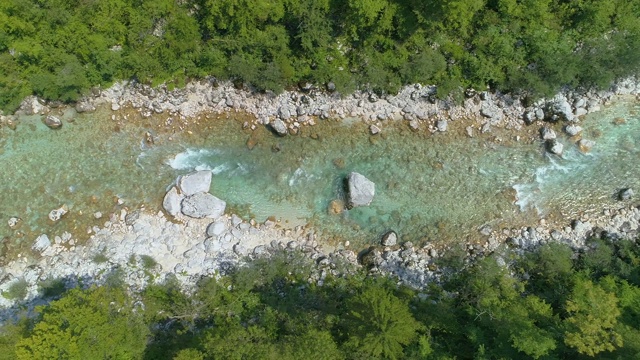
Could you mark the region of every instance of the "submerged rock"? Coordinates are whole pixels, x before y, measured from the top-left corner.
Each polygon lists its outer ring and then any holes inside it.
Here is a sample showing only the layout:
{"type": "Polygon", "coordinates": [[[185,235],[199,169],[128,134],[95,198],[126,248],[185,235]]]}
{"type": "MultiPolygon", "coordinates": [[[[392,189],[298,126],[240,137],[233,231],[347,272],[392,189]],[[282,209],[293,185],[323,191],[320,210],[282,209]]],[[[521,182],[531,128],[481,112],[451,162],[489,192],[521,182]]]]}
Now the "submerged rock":
{"type": "Polygon", "coordinates": [[[198,171],[179,177],[177,182],[179,188],[184,195],[187,196],[193,195],[199,192],[208,192],[210,188],[212,176],[212,171],[204,170],[206,171],[198,171]]]}
{"type": "Polygon", "coordinates": [[[181,203],[184,198],[183,194],[179,194],[177,188],[174,186],[167,192],[164,198],[163,203],[163,207],[168,214],[175,216],[181,212],[181,203]]]}
{"type": "Polygon", "coordinates": [[[618,196],[619,200],[624,201],[630,200],[634,195],[634,193],[632,189],[630,188],[624,188],[619,191],[618,196]]]}
{"type": "Polygon", "coordinates": [[[372,201],[375,194],[375,184],[364,176],[356,172],[351,172],[348,176],[347,180],[348,184],[348,207],[351,208],[361,206],[368,206],[372,201]]]}
{"type": "Polygon", "coordinates": [[[397,234],[393,231],[389,231],[389,232],[384,235],[383,235],[381,243],[384,246],[392,246],[396,245],[397,241],[397,234]]]}
{"type": "Polygon", "coordinates": [[[556,139],[557,136],[554,130],[546,126],[540,129],[540,135],[543,140],[551,140],[556,139]]]}
{"type": "Polygon", "coordinates": [[[55,222],[59,220],[64,215],[68,212],[68,209],[66,205],[64,205],[59,208],[53,210],[49,213],[48,217],[50,220],[55,222]]]}
{"type": "Polygon", "coordinates": [[[10,228],[14,228],[17,227],[17,226],[21,220],[20,218],[15,217],[11,217],[8,221],[8,225],[10,228]]]}
{"type": "Polygon", "coordinates": [[[548,152],[555,154],[559,156],[562,155],[564,145],[555,139],[550,139],[546,141],[546,147],[548,152]]]}
{"type": "Polygon", "coordinates": [[[62,121],[58,118],[54,116],[50,115],[47,115],[44,120],[45,125],[52,129],[57,129],[61,127],[62,127],[62,121]]]}
{"type": "Polygon", "coordinates": [[[436,122],[436,127],[439,132],[446,132],[448,127],[448,123],[446,120],[442,119],[436,122]]]}
{"type": "Polygon", "coordinates": [[[270,125],[275,132],[279,135],[281,136],[285,136],[288,134],[288,130],[286,124],[280,119],[275,119],[270,125]]]}
{"type": "Polygon", "coordinates": [[[585,139],[581,139],[578,143],[578,144],[580,151],[585,152],[586,152],[590,151],[593,146],[595,146],[595,142],[591,140],[585,139]]]}
{"type": "Polygon", "coordinates": [[[51,246],[51,242],[47,235],[43,234],[39,236],[38,237],[32,246],[32,250],[39,252],[41,252],[45,250],[50,246],[51,246]]]}
{"type": "Polygon", "coordinates": [[[332,200],[329,205],[328,212],[333,215],[341,214],[343,212],[344,208],[344,203],[340,200],[332,200]]]}
{"type": "Polygon", "coordinates": [[[89,102],[85,101],[81,101],[76,104],[75,108],[78,113],[92,112],[96,110],[95,106],[89,102]]]}
{"type": "Polygon", "coordinates": [[[565,127],[565,132],[570,136],[574,136],[579,134],[583,130],[581,126],[570,124],[565,127]]]}
{"type": "Polygon", "coordinates": [[[181,210],[184,215],[194,218],[209,218],[216,219],[223,215],[226,207],[226,202],[208,193],[200,192],[185,198],[182,202],[181,210]]]}

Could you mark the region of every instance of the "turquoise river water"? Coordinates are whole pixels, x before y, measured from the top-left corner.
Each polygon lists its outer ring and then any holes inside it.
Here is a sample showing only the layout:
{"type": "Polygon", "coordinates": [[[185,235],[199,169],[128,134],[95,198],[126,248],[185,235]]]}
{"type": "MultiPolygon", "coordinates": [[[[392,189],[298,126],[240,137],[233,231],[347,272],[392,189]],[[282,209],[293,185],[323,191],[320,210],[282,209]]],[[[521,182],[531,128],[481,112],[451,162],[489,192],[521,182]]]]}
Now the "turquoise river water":
{"type": "MultiPolygon", "coordinates": [[[[599,211],[605,205],[615,202],[615,192],[622,187],[640,188],[640,120],[638,103],[625,100],[585,119],[583,136],[597,143],[590,153],[581,153],[574,144],[575,140],[560,134],[566,150],[562,158],[546,154],[541,141],[514,141],[516,133],[497,130],[490,134],[467,138],[454,123],[449,133],[432,135],[425,131],[411,132],[404,122],[384,124],[382,136],[371,136],[364,125],[356,121],[323,121],[298,135],[280,138],[263,128],[253,132],[242,130],[242,119],[202,119],[186,131],[177,131],[164,114],[144,120],[131,112],[128,120],[113,121],[111,112],[103,109],[92,114],[78,115],[71,110],[63,115],[65,125],[59,130],[48,129],[38,116],[22,117],[16,130],[0,128],[0,235],[5,250],[29,246],[40,232],[54,237],[67,230],[86,235],[88,227],[103,224],[108,217],[94,220],[94,212],[111,213],[125,206],[131,209],[143,206],[158,211],[164,193],[178,175],[198,169],[209,169],[215,173],[210,192],[227,201],[231,211],[260,222],[272,216],[285,228],[308,223],[329,242],[347,240],[360,245],[374,242],[387,230],[394,229],[405,241],[445,241],[458,238],[473,238],[481,226],[488,224],[496,228],[535,224],[542,218],[567,220],[580,214],[599,211]],[[376,196],[371,206],[332,214],[327,210],[331,201],[343,198],[343,178],[351,171],[360,172],[376,183],[376,196]],[[56,224],[47,219],[48,212],[65,204],[71,211],[56,224]],[[22,225],[12,230],[6,222],[13,216],[22,218],[22,225]],[[144,143],[144,133],[149,130],[155,134],[155,144],[144,143]],[[248,142],[255,144],[250,151],[248,142]]],[[[561,134],[561,124],[556,124],[556,131],[561,134]]]]}

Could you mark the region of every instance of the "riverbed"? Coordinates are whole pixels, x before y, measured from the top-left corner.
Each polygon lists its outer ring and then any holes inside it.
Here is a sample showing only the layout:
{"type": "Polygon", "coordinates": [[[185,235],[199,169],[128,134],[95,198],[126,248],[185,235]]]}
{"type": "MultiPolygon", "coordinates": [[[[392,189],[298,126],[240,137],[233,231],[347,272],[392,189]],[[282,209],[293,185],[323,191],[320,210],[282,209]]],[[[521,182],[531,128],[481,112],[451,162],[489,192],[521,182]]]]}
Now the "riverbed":
{"type": "MultiPolygon", "coordinates": [[[[404,241],[427,242],[473,241],[484,225],[495,229],[534,225],[544,219],[559,226],[578,216],[595,213],[616,202],[619,189],[627,187],[640,189],[640,167],[636,165],[640,151],[640,107],[636,101],[623,99],[601,111],[587,116],[581,123],[583,137],[597,142],[590,152],[582,153],[574,143],[579,140],[562,134],[562,123],[552,124],[565,148],[563,157],[547,154],[541,140],[532,141],[515,131],[496,129],[485,135],[476,130],[471,138],[466,135],[464,120],[452,122],[447,132],[433,134],[426,129],[412,131],[405,121],[385,121],[380,134],[371,136],[368,126],[356,119],[318,120],[316,125],[302,127],[299,135],[279,137],[267,128],[243,129],[243,114],[200,115],[188,124],[163,113],[146,118],[126,109],[114,112],[105,107],[91,114],[78,114],[70,108],[59,114],[65,125],[54,131],[43,124],[41,116],[22,116],[15,131],[3,126],[0,131],[0,234],[8,254],[30,247],[36,237],[43,233],[52,238],[68,231],[80,238],[89,236],[92,226],[102,226],[111,214],[122,208],[159,210],[164,193],[178,175],[198,169],[208,169],[214,173],[210,192],[228,203],[228,211],[259,222],[272,218],[285,228],[304,225],[312,227],[322,241],[333,242],[349,241],[359,246],[377,242],[381,234],[394,229],[404,241]],[[338,214],[329,210],[332,201],[344,199],[343,179],[351,170],[361,173],[376,183],[376,195],[371,206],[342,211],[338,214]],[[48,212],[63,205],[70,209],[58,223],[48,220],[48,212]],[[22,219],[17,227],[11,228],[7,222],[12,216],[22,219]]],[[[539,126],[531,125],[527,132],[535,132],[539,126]]]]}

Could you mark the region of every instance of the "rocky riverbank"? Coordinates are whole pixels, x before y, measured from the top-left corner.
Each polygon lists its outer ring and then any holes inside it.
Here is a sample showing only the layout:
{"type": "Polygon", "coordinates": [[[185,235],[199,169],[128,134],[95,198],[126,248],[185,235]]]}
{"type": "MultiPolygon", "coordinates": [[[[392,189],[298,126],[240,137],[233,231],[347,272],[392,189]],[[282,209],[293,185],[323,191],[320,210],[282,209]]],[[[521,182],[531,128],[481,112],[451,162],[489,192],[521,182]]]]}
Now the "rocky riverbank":
{"type": "MultiPolygon", "coordinates": [[[[436,95],[437,87],[418,84],[404,87],[395,95],[378,96],[375,92],[357,91],[349,95],[343,95],[305,84],[295,91],[286,91],[280,94],[258,92],[246,87],[239,88],[228,82],[220,83],[214,79],[190,82],[182,89],[168,90],[164,84],[154,89],[147,85],[127,82],[120,82],[107,89],[94,89],[91,95],[79,101],[75,106],[76,112],[92,112],[100,105],[107,104],[114,112],[129,107],[135,109],[144,117],[165,113],[180,119],[192,118],[204,112],[210,113],[241,112],[248,114],[253,120],[245,122],[245,129],[268,125],[281,135],[296,134],[300,127],[312,125],[325,118],[359,118],[371,125],[372,134],[382,130],[386,121],[406,121],[408,126],[415,130],[425,129],[431,132],[446,132],[448,121],[468,120],[466,131],[469,137],[478,132],[490,132],[492,127],[497,127],[518,130],[533,123],[547,121],[555,122],[560,120],[575,124],[586,114],[598,111],[612,100],[615,95],[640,95],[640,80],[633,78],[620,80],[608,90],[579,89],[562,91],[550,99],[541,99],[531,103],[526,97],[494,92],[467,90],[462,105],[451,99],[439,99],[436,95]]],[[[49,114],[53,108],[63,105],[59,103],[47,102],[31,95],[24,100],[17,114],[49,114]]],[[[10,115],[0,117],[0,123],[14,127],[18,117],[10,115]]]]}

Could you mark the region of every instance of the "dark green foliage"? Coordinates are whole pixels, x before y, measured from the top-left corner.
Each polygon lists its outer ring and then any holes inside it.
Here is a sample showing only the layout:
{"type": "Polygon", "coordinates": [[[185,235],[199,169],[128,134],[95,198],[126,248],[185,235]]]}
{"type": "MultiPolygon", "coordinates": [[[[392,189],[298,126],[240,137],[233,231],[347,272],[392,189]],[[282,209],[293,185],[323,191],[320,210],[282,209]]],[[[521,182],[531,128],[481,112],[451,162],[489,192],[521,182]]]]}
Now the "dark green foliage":
{"type": "Polygon", "coordinates": [[[323,84],[332,80],[340,91],[346,92],[358,87],[381,92],[393,92],[406,83],[437,83],[440,87],[438,96],[443,97],[467,87],[522,91],[536,95],[548,94],[565,85],[587,85],[606,86],[615,78],[636,73],[640,68],[640,0],[593,1],[527,0],[448,0],[426,1],[402,0],[277,0],[273,1],[223,0],[129,0],[73,1],[5,0],[0,5],[0,104],[1,109],[14,110],[24,96],[33,93],[48,99],[74,101],[92,86],[107,86],[115,80],[132,78],[155,85],[166,82],[171,86],[182,85],[185,79],[210,75],[244,81],[261,90],[280,91],[302,80],[323,84]]]}

